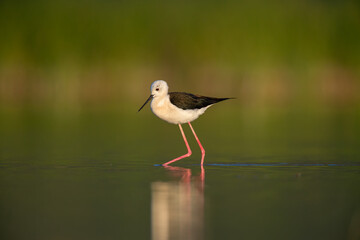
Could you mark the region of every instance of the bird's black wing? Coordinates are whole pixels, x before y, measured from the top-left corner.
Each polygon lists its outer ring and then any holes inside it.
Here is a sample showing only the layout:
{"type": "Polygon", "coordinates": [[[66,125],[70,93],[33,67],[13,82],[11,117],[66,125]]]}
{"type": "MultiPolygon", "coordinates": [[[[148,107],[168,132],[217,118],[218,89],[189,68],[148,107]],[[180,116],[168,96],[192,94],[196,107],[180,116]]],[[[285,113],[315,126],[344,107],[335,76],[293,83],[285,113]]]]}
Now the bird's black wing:
{"type": "Polygon", "coordinates": [[[170,102],[174,105],[184,110],[193,109],[200,109],[213,104],[224,100],[229,99],[230,98],[219,98],[200,96],[183,92],[171,92],[169,93],[170,97],[170,102]]]}

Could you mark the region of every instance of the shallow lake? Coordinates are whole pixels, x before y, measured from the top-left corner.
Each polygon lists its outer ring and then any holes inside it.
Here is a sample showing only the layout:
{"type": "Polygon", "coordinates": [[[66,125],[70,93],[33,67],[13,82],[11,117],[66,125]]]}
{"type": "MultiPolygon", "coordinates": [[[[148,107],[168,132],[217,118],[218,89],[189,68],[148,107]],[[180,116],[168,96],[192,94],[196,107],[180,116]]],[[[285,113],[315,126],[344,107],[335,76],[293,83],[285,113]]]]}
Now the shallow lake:
{"type": "Polygon", "coordinates": [[[294,112],[270,113],[234,113],[225,109],[220,113],[209,112],[194,122],[193,126],[206,150],[205,165],[200,167],[200,151],[188,127],[183,126],[193,152],[192,156],[166,168],[158,165],[185,153],[186,149],[177,126],[168,124],[154,117],[148,110],[137,114],[136,109],[122,114],[109,111],[63,115],[58,113],[40,112],[35,111],[6,113],[1,116],[0,203],[1,239],[217,239],[360,239],[360,138],[359,115],[353,112],[298,113],[294,112]]]}

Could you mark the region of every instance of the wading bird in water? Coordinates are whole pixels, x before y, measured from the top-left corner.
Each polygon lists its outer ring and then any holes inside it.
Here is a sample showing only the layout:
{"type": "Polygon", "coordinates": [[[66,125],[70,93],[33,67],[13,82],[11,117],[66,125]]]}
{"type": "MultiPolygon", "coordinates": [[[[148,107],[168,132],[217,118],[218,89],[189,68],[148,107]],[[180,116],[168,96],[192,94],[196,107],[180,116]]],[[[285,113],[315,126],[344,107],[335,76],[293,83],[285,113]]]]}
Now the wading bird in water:
{"type": "Polygon", "coordinates": [[[192,132],[200,147],[202,156],[201,161],[201,165],[203,165],[205,155],[205,151],[198,138],[190,122],[192,122],[205,112],[207,108],[208,108],[214,104],[224,100],[231,99],[229,98],[218,98],[201,96],[183,92],[168,92],[168,86],[166,82],[162,80],[157,80],[151,84],[151,94],[144,104],[138,111],[140,111],[151,99],[151,109],[154,114],[161,119],[173,124],[178,124],[180,130],[188,151],[186,154],[172,160],[163,164],[164,167],[183,158],[191,156],[192,152],[190,148],[183,130],[181,124],[188,123],[192,132]]]}

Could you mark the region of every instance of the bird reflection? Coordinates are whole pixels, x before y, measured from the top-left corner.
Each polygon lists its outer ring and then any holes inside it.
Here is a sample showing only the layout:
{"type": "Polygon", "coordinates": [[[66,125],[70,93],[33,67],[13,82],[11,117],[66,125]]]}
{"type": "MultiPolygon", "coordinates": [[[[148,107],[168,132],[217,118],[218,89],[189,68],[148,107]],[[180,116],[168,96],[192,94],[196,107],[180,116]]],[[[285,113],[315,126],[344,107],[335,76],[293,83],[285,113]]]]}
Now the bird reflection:
{"type": "Polygon", "coordinates": [[[185,239],[190,240],[195,239],[199,240],[203,239],[204,205],[204,193],[205,171],[202,165],[199,176],[192,176],[191,169],[179,167],[167,166],[163,166],[177,181],[161,182],[152,182],[152,240],[185,239]]]}
{"type": "Polygon", "coordinates": [[[355,210],[351,219],[348,231],[348,240],[359,240],[360,238],[360,208],[359,208],[355,210]]]}

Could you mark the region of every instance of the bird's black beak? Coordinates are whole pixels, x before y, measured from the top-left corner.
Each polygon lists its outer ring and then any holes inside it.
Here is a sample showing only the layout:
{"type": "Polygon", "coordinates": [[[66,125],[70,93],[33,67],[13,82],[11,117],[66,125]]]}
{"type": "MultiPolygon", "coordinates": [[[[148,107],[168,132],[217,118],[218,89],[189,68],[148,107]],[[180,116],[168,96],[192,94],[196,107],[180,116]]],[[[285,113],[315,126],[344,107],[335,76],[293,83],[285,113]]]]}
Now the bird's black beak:
{"type": "Polygon", "coordinates": [[[150,95],[148,99],[146,101],[138,111],[139,112],[153,97],[153,95],[150,95]]]}

